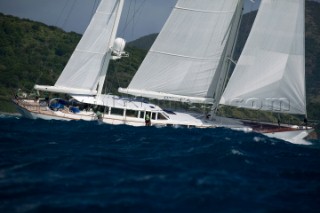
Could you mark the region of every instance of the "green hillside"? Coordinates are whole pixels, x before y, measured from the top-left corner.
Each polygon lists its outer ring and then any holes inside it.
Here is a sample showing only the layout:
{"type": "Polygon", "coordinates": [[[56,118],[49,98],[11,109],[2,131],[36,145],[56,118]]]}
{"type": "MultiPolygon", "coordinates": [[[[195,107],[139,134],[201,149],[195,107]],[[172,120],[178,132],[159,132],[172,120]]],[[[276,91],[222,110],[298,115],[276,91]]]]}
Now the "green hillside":
{"type": "MultiPolygon", "coordinates": [[[[306,83],[307,93],[307,103],[308,115],[311,119],[320,120],[320,15],[319,17],[320,11],[320,3],[314,2],[307,2],[306,7],[307,5],[306,18],[306,79],[307,85],[306,83]]],[[[318,124],[318,129],[320,129],[320,124],[318,124]]]]}
{"type": "Polygon", "coordinates": [[[23,20],[10,16],[5,16],[0,13],[0,102],[0,111],[13,111],[12,106],[7,102],[18,88],[29,90],[32,88],[35,83],[52,84],[57,78],[67,61],[76,44],[79,40],[80,36],[74,33],[67,33],[55,27],[49,27],[43,24],[27,20],[23,20]]]}
{"type": "MultiPolygon", "coordinates": [[[[18,88],[31,93],[34,84],[53,85],[62,71],[70,56],[82,36],[73,32],[67,33],[58,28],[44,25],[44,24],[24,19],[20,19],[12,16],[7,16],[0,13],[0,106],[0,111],[9,112],[14,112],[15,110],[10,100],[18,88]]],[[[109,70],[110,76],[107,80],[108,84],[108,92],[115,92],[119,86],[126,87],[145,56],[146,51],[128,46],[125,50],[130,53],[130,57],[122,60],[111,63],[109,70]]]]}
{"type": "Polygon", "coordinates": [[[140,49],[149,50],[151,47],[156,38],[157,38],[158,34],[149,34],[151,35],[147,35],[135,40],[130,42],[129,45],[135,47],[139,48],[140,49]]]}

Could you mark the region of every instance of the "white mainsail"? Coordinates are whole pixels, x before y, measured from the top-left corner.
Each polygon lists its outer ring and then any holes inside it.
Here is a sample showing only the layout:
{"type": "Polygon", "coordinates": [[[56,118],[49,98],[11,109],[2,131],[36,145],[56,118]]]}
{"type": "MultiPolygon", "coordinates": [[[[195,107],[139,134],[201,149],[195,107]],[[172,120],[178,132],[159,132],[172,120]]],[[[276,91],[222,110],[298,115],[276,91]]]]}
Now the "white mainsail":
{"type": "Polygon", "coordinates": [[[304,12],[305,0],[262,0],[257,16],[246,44],[222,97],[219,104],[221,104],[245,108],[296,114],[306,114],[305,75],[305,47],[304,12]]]}
{"type": "Polygon", "coordinates": [[[97,94],[97,87],[101,77],[101,75],[105,75],[107,67],[106,65],[109,61],[111,54],[111,50],[115,37],[115,31],[117,27],[119,14],[118,14],[121,9],[123,1],[117,0],[101,0],[101,1],[89,25],[68,62],[59,78],[55,84],[55,86],[42,86],[36,85],[35,89],[48,91],[74,94],[93,95],[97,94]]]}
{"type": "Polygon", "coordinates": [[[215,87],[220,77],[221,60],[225,60],[223,57],[232,27],[232,22],[240,1],[238,0],[196,0],[179,0],[176,5],[167,21],[130,84],[126,89],[119,88],[119,92],[145,97],[177,101],[204,103],[213,103],[214,99],[215,87]]]}

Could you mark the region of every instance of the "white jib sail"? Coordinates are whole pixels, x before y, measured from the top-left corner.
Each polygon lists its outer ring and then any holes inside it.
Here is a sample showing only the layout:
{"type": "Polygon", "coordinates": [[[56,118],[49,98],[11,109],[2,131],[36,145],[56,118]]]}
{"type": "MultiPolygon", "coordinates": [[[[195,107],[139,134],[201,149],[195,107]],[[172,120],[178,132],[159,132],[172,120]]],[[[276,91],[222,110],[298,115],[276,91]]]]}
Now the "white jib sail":
{"type": "Polygon", "coordinates": [[[196,0],[179,0],[159,35],[127,89],[119,89],[120,92],[126,93],[138,96],[178,101],[203,102],[213,102],[213,91],[209,89],[212,84],[229,36],[231,23],[238,4],[239,0],[196,0]]]}
{"type": "Polygon", "coordinates": [[[295,114],[306,114],[305,79],[305,46],[304,41],[305,37],[304,22],[304,0],[262,0],[256,19],[243,51],[221,99],[220,104],[253,109],[295,114]]]}
{"type": "Polygon", "coordinates": [[[90,23],[86,30],[72,55],[59,78],[53,87],[47,86],[35,86],[36,89],[51,91],[56,92],[61,92],[75,94],[85,94],[92,95],[97,93],[96,88],[97,90],[98,79],[106,57],[106,53],[112,45],[111,37],[119,5],[119,0],[101,0],[96,12],[92,18],[90,23]]]}

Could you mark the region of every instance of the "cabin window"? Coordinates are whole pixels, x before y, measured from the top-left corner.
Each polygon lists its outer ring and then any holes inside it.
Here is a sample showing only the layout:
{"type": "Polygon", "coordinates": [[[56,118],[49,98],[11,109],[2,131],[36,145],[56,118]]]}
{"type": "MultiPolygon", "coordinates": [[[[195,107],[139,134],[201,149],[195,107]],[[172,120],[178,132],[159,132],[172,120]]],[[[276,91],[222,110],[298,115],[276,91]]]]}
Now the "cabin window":
{"type": "Polygon", "coordinates": [[[167,119],[162,113],[158,113],[157,120],[167,120],[167,119]]]}
{"type": "Polygon", "coordinates": [[[105,107],[103,112],[106,114],[109,114],[109,107],[105,107]]]}
{"type": "Polygon", "coordinates": [[[104,106],[100,106],[96,105],[94,106],[93,107],[94,111],[98,111],[102,113],[104,112],[105,107],[104,106]]]}
{"type": "Polygon", "coordinates": [[[94,106],[93,109],[94,112],[98,112],[99,111],[101,113],[105,114],[109,114],[109,107],[99,106],[94,106]]]}
{"type": "Polygon", "coordinates": [[[109,107],[104,107],[102,106],[98,108],[98,111],[102,112],[100,113],[108,114],[109,112],[109,107]]]}
{"type": "Polygon", "coordinates": [[[111,115],[116,115],[123,116],[124,112],[124,109],[115,108],[111,108],[111,115]]]}
{"type": "Polygon", "coordinates": [[[139,118],[144,119],[144,116],[145,112],[144,111],[140,111],[140,113],[139,118]]]}
{"type": "Polygon", "coordinates": [[[157,113],[152,113],[151,115],[151,119],[154,120],[156,120],[156,117],[157,113]]]}
{"type": "Polygon", "coordinates": [[[126,116],[129,117],[138,117],[138,111],[132,110],[126,110],[126,116]]]}

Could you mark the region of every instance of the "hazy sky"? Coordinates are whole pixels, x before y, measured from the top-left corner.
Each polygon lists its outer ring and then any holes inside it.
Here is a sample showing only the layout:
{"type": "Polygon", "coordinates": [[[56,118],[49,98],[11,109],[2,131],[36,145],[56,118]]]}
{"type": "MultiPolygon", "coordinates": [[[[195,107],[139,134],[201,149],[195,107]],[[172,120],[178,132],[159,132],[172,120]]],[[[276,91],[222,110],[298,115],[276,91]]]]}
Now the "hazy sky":
{"type": "MultiPolygon", "coordinates": [[[[45,24],[57,26],[67,31],[74,31],[78,33],[83,33],[91,18],[100,0],[0,0],[0,12],[45,23],[45,24]]],[[[129,41],[148,34],[159,32],[164,23],[177,0],[125,0],[125,9],[123,11],[118,35],[129,41]]],[[[255,0],[255,4],[249,0],[245,0],[245,12],[258,9],[260,0],[255,0]]]]}

